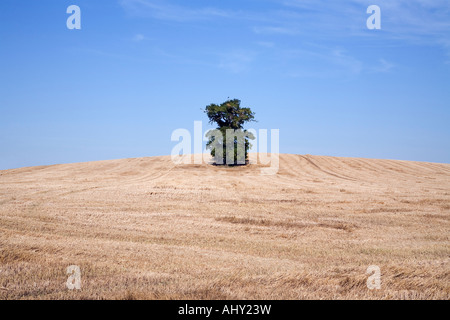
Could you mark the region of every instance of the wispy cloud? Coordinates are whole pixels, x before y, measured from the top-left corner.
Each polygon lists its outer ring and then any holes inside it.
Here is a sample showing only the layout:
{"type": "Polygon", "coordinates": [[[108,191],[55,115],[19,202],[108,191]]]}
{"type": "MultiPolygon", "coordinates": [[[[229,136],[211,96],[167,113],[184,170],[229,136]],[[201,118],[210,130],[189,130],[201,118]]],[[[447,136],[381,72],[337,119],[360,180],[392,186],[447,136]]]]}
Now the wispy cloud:
{"type": "Polygon", "coordinates": [[[351,56],[344,51],[339,49],[334,49],[331,53],[328,58],[330,62],[348,71],[353,74],[360,74],[363,68],[363,63],[358,59],[352,56],[351,56]]]}
{"type": "Polygon", "coordinates": [[[257,26],[253,28],[253,31],[258,34],[277,35],[294,35],[299,34],[298,30],[295,28],[291,28],[284,26],[257,26]]]}
{"type": "Polygon", "coordinates": [[[335,78],[346,76],[357,76],[366,71],[366,67],[361,60],[353,56],[348,52],[341,48],[332,48],[321,46],[310,46],[309,48],[288,50],[281,54],[282,59],[291,61],[293,66],[286,73],[286,75],[293,77],[335,78]]]}
{"type": "Polygon", "coordinates": [[[168,1],[152,0],[120,0],[119,3],[127,13],[133,16],[150,17],[163,20],[182,21],[186,21],[205,20],[220,17],[226,18],[228,17],[232,17],[235,13],[212,7],[191,8],[187,6],[176,5],[168,3],[168,1]]]}
{"type": "MultiPolygon", "coordinates": [[[[321,74],[333,76],[346,74],[353,76],[365,73],[389,73],[401,62],[390,56],[370,56],[370,61],[355,49],[355,43],[362,47],[383,46],[401,47],[406,45],[433,46],[441,49],[449,58],[442,62],[450,63],[450,0],[359,0],[337,1],[313,0],[265,0],[271,5],[263,6],[258,10],[245,9],[231,10],[219,1],[210,1],[211,5],[198,5],[199,2],[190,2],[154,0],[117,0],[128,15],[189,24],[205,21],[212,24],[228,19],[238,21],[243,30],[254,34],[254,38],[249,42],[252,46],[241,43],[235,46],[234,50],[225,54],[219,52],[210,62],[213,66],[217,58],[219,67],[230,72],[238,73],[250,70],[251,64],[259,59],[258,50],[271,55],[271,61],[286,61],[279,64],[297,74],[321,74]],[[367,15],[366,8],[374,3],[381,7],[382,30],[368,30],[366,26],[367,15]],[[303,67],[298,73],[291,65],[303,67]],[[313,44],[305,47],[305,43],[313,44]],[[296,41],[289,41],[290,37],[296,41]]],[[[146,38],[143,34],[135,34],[133,41],[140,42],[146,38]]],[[[199,57],[193,57],[192,61],[197,61],[199,57]]]]}
{"type": "Polygon", "coordinates": [[[239,50],[235,50],[230,52],[220,54],[220,61],[218,67],[232,73],[241,73],[249,70],[251,64],[255,57],[255,53],[250,51],[239,50]]]}
{"type": "MultiPolygon", "coordinates": [[[[340,34],[343,38],[350,35],[367,35],[366,24],[367,15],[366,10],[369,5],[374,4],[373,0],[328,1],[322,0],[296,0],[272,1],[281,4],[276,8],[272,7],[256,12],[242,10],[234,11],[215,6],[193,7],[188,3],[184,5],[174,4],[170,1],[156,0],[118,0],[120,4],[127,13],[134,16],[145,16],[158,19],[180,21],[192,21],[219,18],[231,18],[266,23],[253,26],[253,32],[260,34],[289,34],[294,35],[314,31],[317,36],[327,34],[333,37],[340,34]]],[[[425,36],[450,37],[450,1],[446,0],[376,0],[376,4],[381,7],[383,31],[394,36],[408,39],[425,36]]]]}
{"type": "MultiPolygon", "coordinates": [[[[256,34],[269,36],[286,35],[309,40],[313,37],[318,43],[343,43],[357,40],[361,45],[377,45],[402,47],[406,45],[433,46],[440,48],[449,58],[443,63],[450,63],[450,0],[376,0],[323,1],[319,0],[284,0],[281,5],[289,10],[280,9],[271,14],[272,19],[268,24],[255,26],[253,30],[256,34]],[[366,21],[369,16],[366,12],[367,6],[377,4],[381,9],[382,30],[374,31],[366,29],[366,21]]],[[[361,71],[378,72],[390,72],[395,65],[379,57],[377,67],[362,67],[361,71]]],[[[344,60],[336,54],[330,55],[335,61],[344,60]]],[[[358,70],[357,65],[354,60],[351,70],[358,70]]]]}
{"type": "Polygon", "coordinates": [[[143,35],[141,34],[137,34],[133,36],[132,40],[135,42],[140,42],[146,39],[147,38],[143,35]]]}
{"type": "Polygon", "coordinates": [[[380,59],[379,60],[379,64],[374,66],[370,68],[370,71],[376,73],[384,73],[389,72],[394,68],[394,64],[391,63],[382,58],[380,59]]]}
{"type": "Polygon", "coordinates": [[[261,47],[268,48],[273,48],[275,47],[275,43],[270,41],[257,41],[254,43],[261,47]]]}
{"type": "MultiPolygon", "coordinates": [[[[366,21],[368,17],[366,10],[369,5],[373,4],[372,0],[327,1],[321,0],[285,0],[280,3],[274,0],[272,2],[280,4],[257,12],[241,10],[235,11],[215,6],[194,7],[188,3],[183,5],[175,4],[171,1],[153,0],[118,0],[120,4],[129,15],[181,22],[188,22],[217,19],[218,18],[242,20],[255,24],[251,27],[255,34],[266,35],[313,35],[318,38],[343,38],[351,36],[373,38],[371,33],[366,29],[366,21]]],[[[438,40],[450,39],[450,1],[446,0],[377,0],[376,4],[381,7],[382,30],[384,38],[388,37],[395,40],[434,43],[438,40]]]]}
{"type": "Polygon", "coordinates": [[[330,1],[310,0],[284,0],[283,5],[291,9],[290,15],[292,19],[285,15],[284,19],[279,21],[280,27],[292,25],[294,19],[302,20],[304,30],[314,29],[317,35],[324,34],[345,37],[350,35],[357,36],[367,36],[368,32],[365,27],[367,17],[366,10],[369,5],[376,4],[381,8],[382,29],[386,37],[396,37],[394,39],[431,41],[430,37],[439,39],[450,37],[450,1],[446,0],[379,0],[375,1],[371,0],[330,1]]]}
{"type": "Polygon", "coordinates": [[[445,48],[446,54],[446,58],[447,58],[445,62],[446,64],[450,64],[450,38],[446,39],[444,39],[441,41],[441,45],[445,48]]]}

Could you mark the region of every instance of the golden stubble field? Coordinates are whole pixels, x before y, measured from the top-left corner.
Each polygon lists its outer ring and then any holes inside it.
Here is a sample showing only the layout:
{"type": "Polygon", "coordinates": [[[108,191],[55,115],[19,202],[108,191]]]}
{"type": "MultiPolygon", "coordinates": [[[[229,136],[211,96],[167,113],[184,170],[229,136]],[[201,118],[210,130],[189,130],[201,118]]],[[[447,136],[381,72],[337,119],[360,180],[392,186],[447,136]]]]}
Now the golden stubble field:
{"type": "Polygon", "coordinates": [[[209,165],[174,165],[167,156],[36,167],[0,171],[0,299],[450,299],[450,164],[281,154],[279,174],[272,176],[259,175],[260,166],[222,168],[209,165]],[[81,290],[68,290],[66,268],[77,264],[81,269],[81,290]],[[381,290],[368,290],[366,270],[372,264],[381,269],[381,290]]]}

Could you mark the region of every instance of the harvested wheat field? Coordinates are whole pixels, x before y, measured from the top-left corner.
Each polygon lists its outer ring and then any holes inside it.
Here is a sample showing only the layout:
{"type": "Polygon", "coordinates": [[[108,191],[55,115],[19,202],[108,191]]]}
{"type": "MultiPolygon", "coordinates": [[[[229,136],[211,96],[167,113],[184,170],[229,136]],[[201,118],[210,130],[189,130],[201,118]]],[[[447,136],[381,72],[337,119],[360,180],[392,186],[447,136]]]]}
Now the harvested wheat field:
{"type": "Polygon", "coordinates": [[[283,154],[280,158],[280,170],[275,176],[261,175],[259,165],[225,168],[208,165],[174,165],[168,156],[34,167],[0,171],[0,299],[450,299],[450,164],[283,154]],[[68,290],[66,268],[76,264],[81,267],[82,290],[68,290]],[[366,269],[371,265],[379,266],[381,273],[381,289],[368,290],[366,269]]]}

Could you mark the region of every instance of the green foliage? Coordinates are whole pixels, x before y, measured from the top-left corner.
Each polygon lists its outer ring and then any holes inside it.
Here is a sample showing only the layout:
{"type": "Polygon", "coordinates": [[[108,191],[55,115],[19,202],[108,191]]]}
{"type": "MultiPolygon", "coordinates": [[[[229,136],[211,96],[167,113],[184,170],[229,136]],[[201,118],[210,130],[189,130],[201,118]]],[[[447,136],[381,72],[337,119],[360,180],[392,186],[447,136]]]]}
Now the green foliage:
{"type": "Polygon", "coordinates": [[[242,165],[247,163],[248,157],[248,151],[252,146],[249,140],[255,140],[254,134],[243,129],[244,122],[254,121],[254,114],[250,108],[240,108],[241,101],[237,99],[228,100],[219,105],[213,104],[208,105],[205,110],[211,124],[214,123],[218,125],[217,129],[208,131],[206,135],[208,138],[207,146],[215,160],[215,164],[238,165],[242,165]]]}

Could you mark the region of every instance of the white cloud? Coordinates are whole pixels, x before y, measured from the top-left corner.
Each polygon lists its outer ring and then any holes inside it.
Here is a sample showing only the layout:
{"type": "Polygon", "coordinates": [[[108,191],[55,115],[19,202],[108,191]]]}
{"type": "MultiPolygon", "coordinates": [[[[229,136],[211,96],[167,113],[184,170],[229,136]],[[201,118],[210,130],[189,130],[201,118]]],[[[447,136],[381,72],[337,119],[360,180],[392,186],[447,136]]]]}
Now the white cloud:
{"type": "MultiPolygon", "coordinates": [[[[345,37],[349,35],[345,30],[354,32],[353,35],[367,36],[365,28],[365,23],[368,16],[365,11],[369,5],[376,4],[381,8],[382,29],[385,37],[395,37],[395,39],[431,41],[429,37],[440,39],[450,37],[450,1],[446,0],[379,0],[375,1],[367,0],[331,1],[309,0],[284,0],[283,5],[291,9],[294,20],[303,17],[303,22],[307,22],[303,29],[315,29],[318,35],[327,33],[332,35],[345,37]],[[299,14],[296,18],[295,13],[299,14]]],[[[280,27],[292,24],[292,20],[284,18],[280,23],[280,27]]]]}
{"type": "Polygon", "coordinates": [[[346,70],[352,74],[360,74],[363,68],[363,63],[359,60],[356,58],[349,55],[342,50],[340,49],[334,49],[329,57],[329,61],[335,65],[339,68],[342,68],[346,70]]]}
{"type": "Polygon", "coordinates": [[[169,20],[182,22],[209,19],[220,17],[224,18],[228,17],[232,17],[234,13],[211,7],[205,7],[192,9],[186,6],[176,5],[168,3],[170,1],[150,0],[119,0],[120,4],[129,15],[138,16],[150,17],[163,20],[169,20]]]}
{"type": "Polygon", "coordinates": [[[290,61],[291,68],[287,70],[286,75],[292,77],[332,78],[353,77],[358,76],[367,71],[366,65],[359,59],[353,56],[348,52],[342,48],[333,48],[322,46],[310,46],[306,49],[298,49],[290,50],[280,53],[280,60],[286,61],[290,61]]]}
{"type": "Polygon", "coordinates": [[[235,50],[225,54],[220,54],[220,61],[218,66],[223,69],[229,72],[234,73],[241,73],[249,70],[251,64],[254,59],[255,54],[252,52],[240,50],[235,50]]]}
{"type": "MultiPolygon", "coordinates": [[[[329,1],[319,0],[272,0],[274,5],[265,10],[247,11],[243,10],[235,11],[219,7],[220,1],[214,2],[217,6],[201,6],[193,7],[191,3],[156,0],[118,0],[128,15],[180,22],[215,21],[219,18],[237,20],[255,34],[252,42],[261,48],[273,48],[270,53],[276,56],[273,60],[286,58],[302,63],[297,57],[291,56],[291,52],[297,52],[319,68],[322,63],[329,73],[356,75],[366,72],[388,73],[396,66],[382,57],[375,59],[375,65],[354,53],[344,50],[347,45],[351,46],[356,42],[362,45],[384,46],[425,45],[441,48],[448,57],[445,62],[450,63],[450,0],[378,0],[374,2],[370,0],[329,1]],[[376,4],[381,7],[382,30],[367,30],[366,23],[368,16],[366,9],[370,4],[376,4]],[[303,47],[308,42],[307,50],[295,50],[303,47]],[[290,36],[296,41],[283,41],[290,36]]],[[[225,54],[219,54],[219,67],[234,73],[242,72],[249,69],[256,54],[247,52],[245,48],[225,54]]],[[[142,35],[135,35],[133,41],[141,41],[146,38],[142,35]]]]}
{"type": "Polygon", "coordinates": [[[384,59],[379,59],[379,65],[374,67],[373,70],[373,72],[380,73],[384,73],[389,72],[393,67],[394,69],[394,64],[393,64],[389,62],[384,59]]]}
{"type": "Polygon", "coordinates": [[[275,43],[274,42],[266,41],[258,41],[254,43],[257,44],[259,46],[267,48],[271,48],[275,47],[275,43]]]}
{"type": "Polygon", "coordinates": [[[278,26],[262,26],[260,27],[255,27],[254,26],[253,31],[258,34],[264,34],[273,35],[277,34],[288,35],[295,35],[299,33],[295,28],[284,27],[278,26]]]}
{"type": "Polygon", "coordinates": [[[143,35],[141,34],[137,34],[133,36],[132,40],[136,42],[140,42],[146,39],[147,38],[143,35]]]}

